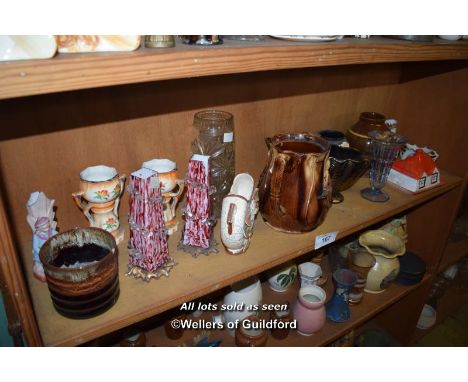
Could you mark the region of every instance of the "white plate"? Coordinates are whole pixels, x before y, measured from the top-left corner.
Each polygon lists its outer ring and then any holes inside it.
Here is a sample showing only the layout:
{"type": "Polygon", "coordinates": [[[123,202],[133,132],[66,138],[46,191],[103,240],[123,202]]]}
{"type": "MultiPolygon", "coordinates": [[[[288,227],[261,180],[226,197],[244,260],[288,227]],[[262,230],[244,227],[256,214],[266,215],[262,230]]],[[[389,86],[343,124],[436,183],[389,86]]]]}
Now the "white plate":
{"type": "Polygon", "coordinates": [[[271,37],[284,40],[291,41],[308,42],[323,41],[325,42],[330,41],[334,41],[343,37],[344,36],[336,35],[326,35],[328,36],[322,35],[271,35],[271,37]]]}

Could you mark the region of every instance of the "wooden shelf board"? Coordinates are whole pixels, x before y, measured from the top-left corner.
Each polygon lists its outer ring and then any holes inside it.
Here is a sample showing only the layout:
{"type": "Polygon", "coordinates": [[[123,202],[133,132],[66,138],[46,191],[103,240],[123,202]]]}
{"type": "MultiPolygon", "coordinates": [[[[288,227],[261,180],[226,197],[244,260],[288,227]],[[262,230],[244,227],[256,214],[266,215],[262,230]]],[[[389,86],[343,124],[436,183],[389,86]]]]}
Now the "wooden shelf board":
{"type": "MultiPolygon", "coordinates": [[[[371,294],[365,293],[361,303],[350,307],[351,313],[351,319],[343,323],[334,323],[328,320],[319,332],[311,336],[300,335],[297,331],[291,330],[287,338],[279,341],[270,335],[266,346],[275,347],[296,347],[325,346],[335,341],[353,329],[363,324],[369,320],[389,306],[397,302],[413,290],[429,280],[431,276],[427,275],[420,283],[412,286],[404,286],[394,283],[384,292],[380,294],[371,294]]],[[[163,325],[146,332],[148,346],[179,346],[183,345],[194,346],[193,338],[201,334],[201,330],[186,330],[180,340],[172,340],[166,337],[163,325]]],[[[296,300],[300,282],[296,280],[295,284],[289,288],[286,292],[280,293],[275,292],[270,289],[267,282],[262,282],[263,292],[263,304],[281,304],[288,300],[291,308],[296,300]]],[[[235,339],[229,335],[227,330],[210,330],[210,341],[222,340],[221,346],[235,346],[235,339]]],[[[327,294],[327,302],[333,294],[333,284],[330,276],[323,287],[327,294]]],[[[206,312],[199,318],[187,318],[195,321],[211,321],[212,313],[206,312]]],[[[268,321],[269,316],[268,312],[263,312],[259,315],[268,321]]]]}
{"type": "Polygon", "coordinates": [[[16,61],[0,63],[0,99],[117,85],[182,78],[272,70],[357,64],[420,61],[449,60],[468,60],[468,43],[463,41],[449,42],[439,40],[429,43],[417,43],[376,37],[368,39],[345,38],[336,42],[318,43],[288,42],[267,37],[264,41],[247,43],[227,40],[223,45],[209,47],[189,46],[178,43],[174,49],[140,49],[134,52],[114,53],[58,54],[55,58],[44,60],[16,61]]]}
{"type": "MultiPolygon", "coordinates": [[[[169,241],[170,254],[178,263],[169,277],[147,283],[124,276],[129,256],[126,249],[126,239],[119,247],[119,266],[120,296],[115,306],[100,316],[84,320],[73,320],[62,317],[53,308],[46,284],[40,283],[32,276],[31,261],[31,242],[20,243],[35,312],[44,344],[53,346],[62,345],[78,345],[150,317],[186,302],[211,293],[235,282],[256,274],[313,250],[316,235],[338,231],[337,239],[347,236],[444,193],[460,184],[462,179],[444,173],[446,184],[418,195],[412,195],[388,186],[384,189],[390,194],[390,200],[385,203],[374,203],[364,200],[359,193],[360,189],[368,186],[368,179],[361,178],[352,188],[344,192],[345,199],[343,203],[332,206],[323,224],[314,231],[304,234],[286,234],[270,229],[258,215],[253,237],[249,250],[245,254],[238,256],[229,256],[220,245],[220,253],[196,259],[185,253],[177,251],[176,246],[181,234],[177,232],[169,241]]],[[[215,230],[215,237],[219,240],[219,223],[215,230]]],[[[126,219],[121,217],[122,223],[126,219]]]]}
{"type": "Polygon", "coordinates": [[[468,239],[463,240],[455,241],[449,241],[445,250],[438,268],[438,273],[445,271],[447,267],[456,263],[464,257],[468,255],[468,239]]]}

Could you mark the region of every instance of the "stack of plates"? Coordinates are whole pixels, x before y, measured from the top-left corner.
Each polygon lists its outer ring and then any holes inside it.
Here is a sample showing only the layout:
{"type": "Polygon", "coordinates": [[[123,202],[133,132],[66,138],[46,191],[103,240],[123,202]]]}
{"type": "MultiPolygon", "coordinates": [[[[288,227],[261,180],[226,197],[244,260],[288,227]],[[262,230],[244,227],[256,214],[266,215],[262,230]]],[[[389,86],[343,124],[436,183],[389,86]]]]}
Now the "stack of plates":
{"type": "Polygon", "coordinates": [[[418,256],[410,252],[405,252],[407,253],[399,258],[400,266],[400,270],[396,280],[400,284],[407,285],[411,285],[419,283],[422,279],[426,271],[426,265],[422,259],[418,256]]]}

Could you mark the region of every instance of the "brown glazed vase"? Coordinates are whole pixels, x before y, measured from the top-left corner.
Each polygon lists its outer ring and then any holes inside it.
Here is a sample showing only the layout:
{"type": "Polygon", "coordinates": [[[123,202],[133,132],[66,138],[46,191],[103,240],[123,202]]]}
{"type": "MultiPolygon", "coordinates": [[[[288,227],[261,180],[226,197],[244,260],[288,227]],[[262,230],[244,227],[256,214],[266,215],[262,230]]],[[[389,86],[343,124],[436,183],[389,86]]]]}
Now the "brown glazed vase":
{"type": "Polygon", "coordinates": [[[51,237],[41,248],[39,255],[43,265],[49,290],[54,307],[61,314],[70,318],[86,318],[95,316],[102,313],[115,304],[119,295],[118,262],[118,251],[114,237],[108,232],[99,228],[77,228],[51,237]],[[58,261],[63,262],[61,266],[58,261]]]}
{"type": "Polygon", "coordinates": [[[330,146],[328,142],[319,136],[307,133],[298,133],[294,134],[281,134],[265,140],[269,150],[269,157],[268,162],[259,180],[259,209],[267,224],[276,229],[284,232],[299,233],[311,231],[322,223],[331,204],[331,184],[329,174],[329,156],[330,146]]]}
{"type": "Polygon", "coordinates": [[[386,117],[380,113],[374,112],[361,112],[359,119],[346,133],[346,137],[351,147],[361,151],[365,157],[369,157],[371,154],[370,141],[369,132],[374,130],[387,131],[388,129],[385,123],[386,117]]]}

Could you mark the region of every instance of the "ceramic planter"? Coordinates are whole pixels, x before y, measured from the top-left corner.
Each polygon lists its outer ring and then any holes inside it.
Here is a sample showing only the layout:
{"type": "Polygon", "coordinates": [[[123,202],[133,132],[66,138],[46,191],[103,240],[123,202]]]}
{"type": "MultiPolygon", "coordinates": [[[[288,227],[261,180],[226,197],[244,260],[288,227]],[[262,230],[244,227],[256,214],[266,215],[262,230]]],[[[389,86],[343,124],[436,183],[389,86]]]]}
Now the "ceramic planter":
{"type": "Polygon", "coordinates": [[[319,331],[325,323],[326,319],[325,307],[324,307],[326,296],[325,291],[320,287],[312,285],[300,289],[299,291],[298,298],[294,304],[293,313],[294,317],[296,320],[298,332],[302,335],[309,336],[319,331]]]}
{"type": "Polygon", "coordinates": [[[268,278],[268,282],[271,289],[276,292],[285,292],[293,283],[296,278],[297,274],[297,266],[293,263],[289,263],[284,265],[269,272],[270,277],[268,278]]]}
{"type": "Polygon", "coordinates": [[[58,234],[49,239],[41,248],[39,255],[45,271],[48,287],[54,307],[62,315],[72,318],[86,318],[95,316],[105,311],[115,304],[119,295],[118,260],[118,251],[114,237],[109,233],[99,228],[79,228],[58,234]]]}

